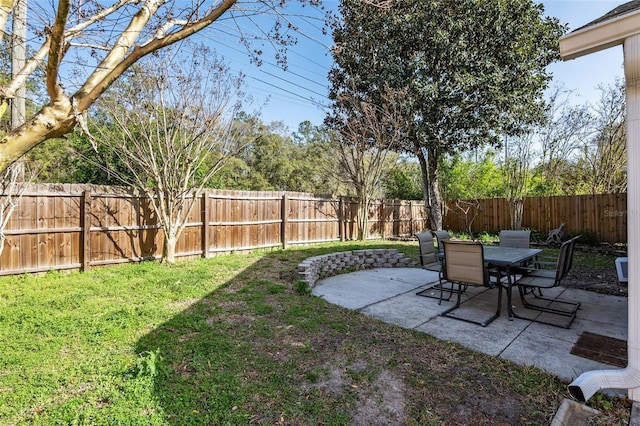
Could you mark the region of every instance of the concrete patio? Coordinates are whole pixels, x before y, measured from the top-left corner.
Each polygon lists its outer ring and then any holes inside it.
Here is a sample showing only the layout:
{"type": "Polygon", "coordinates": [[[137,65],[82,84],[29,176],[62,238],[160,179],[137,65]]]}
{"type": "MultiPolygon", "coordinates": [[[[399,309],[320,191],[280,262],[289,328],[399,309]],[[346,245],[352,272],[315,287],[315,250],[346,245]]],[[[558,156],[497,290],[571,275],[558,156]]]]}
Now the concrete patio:
{"type": "MultiPolygon", "coordinates": [[[[627,340],[627,297],[603,295],[588,291],[560,287],[545,292],[545,296],[554,296],[561,293],[562,298],[581,301],[582,305],[575,320],[569,329],[560,328],[520,319],[509,320],[507,316],[506,291],[503,291],[502,315],[486,327],[438,315],[455,303],[455,297],[439,305],[437,299],[418,296],[417,292],[431,287],[438,279],[437,273],[417,268],[380,268],[338,275],[319,281],[312,291],[315,296],[321,297],[333,304],[359,311],[363,314],[384,322],[426,333],[442,340],[453,341],[474,350],[513,361],[518,364],[536,366],[569,382],[585,371],[619,368],[573,355],[569,353],[582,332],[586,331],[619,339],[627,340]]],[[[463,302],[456,315],[469,318],[482,319],[489,317],[496,309],[497,289],[469,288],[463,296],[463,302]]],[[[523,315],[535,314],[521,308],[519,298],[514,291],[513,306],[523,315]]]]}

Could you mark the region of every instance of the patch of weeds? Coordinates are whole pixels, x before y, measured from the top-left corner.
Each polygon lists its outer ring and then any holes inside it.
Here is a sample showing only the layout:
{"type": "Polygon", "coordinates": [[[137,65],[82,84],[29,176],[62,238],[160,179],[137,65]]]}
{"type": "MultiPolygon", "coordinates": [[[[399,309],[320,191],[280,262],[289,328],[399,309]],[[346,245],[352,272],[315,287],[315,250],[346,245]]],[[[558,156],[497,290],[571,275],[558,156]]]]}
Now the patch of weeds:
{"type": "Polygon", "coordinates": [[[329,324],[329,327],[334,330],[343,332],[348,330],[349,326],[347,323],[343,322],[333,322],[329,324]]]}
{"type": "Polygon", "coordinates": [[[484,244],[496,242],[498,239],[496,236],[487,232],[482,232],[477,236],[477,240],[484,244]]]}
{"type": "Polygon", "coordinates": [[[312,319],[309,319],[309,320],[301,322],[298,325],[299,329],[309,332],[312,331],[317,331],[319,328],[318,324],[312,319]]]}
{"type": "Polygon", "coordinates": [[[320,377],[318,373],[314,371],[310,371],[312,372],[307,372],[306,377],[306,378],[309,383],[316,384],[320,381],[319,380],[320,377]]]}
{"type": "Polygon", "coordinates": [[[430,375],[425,375],[423,376],[411,376],[406,378],[407,382],[411,387],[418,388],[424,387],[431,384],[435,382],[434,377],[430,375]]]}
{"type": "Polygon", "coordinates": [[[266,339],[273,339],[275,335],[274,331],[268,323],[264,322],[257,322],[255,325],[255,330],[256,328],[255,335],[257,336],[266,339]]]}
{"type": "Polygon", "coordinates": [[[307,307],[296,305],[294,305],[289,308],[288,313],[290,315],[296,317],[307,317],[309,313],[309,311],[307,307]]]}
{"type": "Polygon", "coordinates": [[[301,305],[291,305],[286,312],[286,316],[285,319],[287,323],[295,326],[301,329],[309,331],[318,329],[318,326],[326,321],[323,315],[319,315],[313,308],[305,304],[301,305]]]}
{"type": "Polygon", "coordinates": [[[460,240],[471,240],[473,236],[466,232],[460,232],[458,233],[449,231],[453,238],[460,240]]]}
{"type": "Polygon", "coordinates": [[[592,397],[589,401],[588,405],[595,409],[600,410],[610,410],[613,408],[613,404],[611,400],[607,398],[602,394],[598,393],[592,397]]]}
{"type": "Polygon", "coordinates": [[[164,378],[168,377],[170,370],[165,364],[159,348],[153,351],[146,351],[139,355],[136,366],[137,374],[138,377],[149,377],[153,378],[157,377],[164,378]]]}
{"type": "Polygon", "coordinates": [[[276,309],[272,306],[268,304],[260,302],[254,302],[253,305],[253,310],[256,315],[266,315],[272,313],[276,309]]]}
{"type": "Polygon", "coordinates": [[[371,370],[363,368],[357,368],[353,369],[348,367],[346,370],[346,374],[351,378],[353,382],[360,384],[368,383],[372,383],[375,379],[377,375],[377,373],[371,370]]]}
{"type": "Polygon", "coordinates": [[[270,294],[280,294],[285,293],[286,288],[284,285],[278,284],[272,284],[267,287],[267,293],[270,294]]]}
{"type": "Polygon", "coordinates": [[[390,368],[394,369],[398,367],[400,363],[399,362],[395,357],[392,357],[387,360],[387,366],[390,368]]]}
{"type": "Polygon", "coordinates": [[[294,283],[294,288],[297,293],[301,295],[308,296],[312,295],[312,291],[308,283],[302,280],[299,280],[294,283]]]}
{"type": "MultiPolygon", "coordinates": [[[[582,268],[588,270],[593,270],[593,268],[615,268],[615,256],[597,254],[578,250],[574,251],[573,266],[575,269],[582,268]]],[[[553,250],[556,257],[557,257],[557,250],[553,250]]]]}
{"type": "Polygon", "coordinates": [[[266,286],[268,287],[272,285],[272,282],[267,280],[251,280],[246,283],[246,287],[259,287],[266,286]]]}

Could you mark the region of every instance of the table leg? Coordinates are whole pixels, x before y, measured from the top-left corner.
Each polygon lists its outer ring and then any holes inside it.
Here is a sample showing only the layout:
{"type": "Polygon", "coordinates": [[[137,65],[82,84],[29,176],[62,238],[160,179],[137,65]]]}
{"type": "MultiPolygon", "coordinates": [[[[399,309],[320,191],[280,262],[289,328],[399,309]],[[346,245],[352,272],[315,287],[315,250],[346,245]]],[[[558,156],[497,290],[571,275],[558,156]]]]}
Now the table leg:
{"type": "Polygon", "coordinates": [[[513,284],[510,272],[510,268],[508,266],[506,270],[508,281],[507,292],[508,314],[508,320],[513,321],[514,316],[513,312],[512,299],[512,288],[513,284]]]}

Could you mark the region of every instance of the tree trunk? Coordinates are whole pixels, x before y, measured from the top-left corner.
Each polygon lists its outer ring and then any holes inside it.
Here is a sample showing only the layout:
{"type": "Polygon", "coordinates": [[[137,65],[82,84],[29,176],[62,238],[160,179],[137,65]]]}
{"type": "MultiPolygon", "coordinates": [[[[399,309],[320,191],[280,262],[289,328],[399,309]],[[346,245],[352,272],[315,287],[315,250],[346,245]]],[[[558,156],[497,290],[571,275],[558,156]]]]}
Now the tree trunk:
{"type": "Polygon", "coordinates": [[[437,177],[438,171],[438,157],[433,153],[429,151],[428,158],[425,159],[424,152],[421,148],[418,152],[418,156],[422,173],[422,177],[425,207],[429,219],[431,230],[442,230],[443,226],[442,207],[439,185],[437,177]]]}
{"type": "Polygon", "coordinates": [[[169,264],[175,264],[175,251],[178,238],[174,233],[169,233],[165,232],[164,242],[161,262],[169,264]]]}
{"type": "Polygon", "coordinates": [[[366,195],[363,190],[359,190],[357,195],[358,203],[356,215],[357,237],[358,241],[366,241],[368,234],[368,219],[369,201],[366,195]]]}
{"type": "Polygon", "coordinates": [[[434,152],[430,152],[427,159],[428,171],[430,177],[429,182],[429,194],[431,203],[430,218],[431,222],[435,225],[437,230],[443,229],[442,201],[439,188],[438,171],[438,167],[439,157],[434,152]]]}
{"type": "Polygon", "coordinates": [[[4,36],[6,32],[6,28],[9,16],[17,4],[17,0],[0,0],[0,42],[4,41],[4,36]]]}
{"type": "Polygon", "coordinates": [[[523,197],[513,197],[508,200],[510,215],[510,223],[511,229],[516,230],[520,230],[522,225],[524,201],[523,197]]]}
{"type": "Polygon", "coordinates": [[[424,203],[426,213],[429,220],[429,228],[433,230],[438,230],[433,226],[433,222],[431,222],[431,217],[429,213],[431,208],[429,193],[429,184],[427,168],[426,160],[423,155],[421,150],[418,155],[419,162],[420,166],[422,181],[422,187],[424,203]]]}

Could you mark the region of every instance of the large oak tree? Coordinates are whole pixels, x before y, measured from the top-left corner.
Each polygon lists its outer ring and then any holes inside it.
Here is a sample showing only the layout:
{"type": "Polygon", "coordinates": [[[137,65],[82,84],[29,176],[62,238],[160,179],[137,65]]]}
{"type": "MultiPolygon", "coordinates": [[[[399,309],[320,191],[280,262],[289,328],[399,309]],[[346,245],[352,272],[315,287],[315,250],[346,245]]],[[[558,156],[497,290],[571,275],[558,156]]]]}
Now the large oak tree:
{"type": "Polygon", "coordinates": [[[407,112],[407,137],[403,149],[417,156],[421,166],[426,207],[433,229],[442,227],[442,204],[438,179],[438,168],[443,156],[488,144],[499,145],[501,135],[517,135],[544,118],[543,92],[552,77],[546,70],[548,64],[559,58],[558,39],[565,29],[555,18],[544,17],[544,8],[530,0],[480,0],[440,1],[398,0],[375,3],[356,0],[341,0],[340,7],[342,18],[334,26],[334,57],[336,64],[330,73],[334,110],[343,115],[349,106],[339,101],[349,92],[364,99],[374,97],[379,88],[388,85],[397,90],[406,90],[403,109],[407,112]]]}

